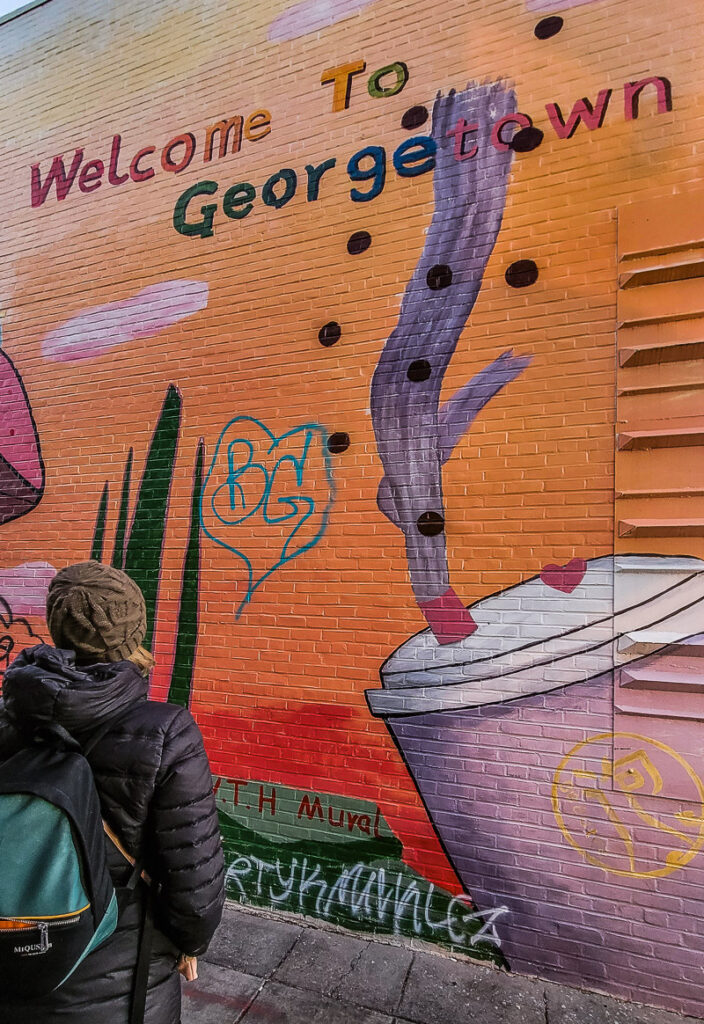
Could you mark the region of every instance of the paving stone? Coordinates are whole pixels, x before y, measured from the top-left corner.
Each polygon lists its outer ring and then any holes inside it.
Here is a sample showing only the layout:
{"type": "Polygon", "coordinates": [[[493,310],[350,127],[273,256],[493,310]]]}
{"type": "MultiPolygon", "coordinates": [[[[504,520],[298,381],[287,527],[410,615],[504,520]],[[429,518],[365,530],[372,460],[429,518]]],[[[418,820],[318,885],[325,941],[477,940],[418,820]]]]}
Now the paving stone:
{"type": "Polygon", "coordinates": [[[275,981],[327,995],[332,994],[350,972],[353,966],[364,950],[367,943],[358,939],[335,933],[310,928],[305,930],[287,957],[273,975],[275,981]]]}
{"type": "Polygon", "coordinates": [[[234,1024],[252,1001],[262,983],[261,979],[199,960],[198,969],[199,976],[196,981],[182,984],[182,1024],[234,1024]]]}
{"type": "Polygon", "coordinates": [[[183,986],[183,1024],[547,1024],[697,1024],[696,1019],[603,996],[500,972],[478,964],[374,942],[371,938],[328,932],[242,912],[236,908],[227,908],[222,925],[205,959],[199,961],[199,981],[183,986]]]}
{"type": "Polygon", "coordinates": [[[420,1024],[522,1024],[545,1024],[544,986],[540,983],[469,963],[423,953],[416,953],[397,1013],[397,1018],[420,1024]]]}
{"type": "Polygon", "coordinates": [[[337,998],[369,1008],[392,1014],[397,1008],[409,968],[413,959],[413,952],[407,949],[370,942],[364,949],[361,955],[335,992],[337,998]]]}
{"type": "Polygon", "coordinates": [[[274,981],[268,981],[260,993],[241,1019],[240,1024],[392,1024],[392,1017],[348,1003],[328,998],[319,994],[281,984],[274,981]]]}
{"type": "Polygon", "coordinates": [[[299,926],[250,914],[228,907],[225,911],[222,922],[206,954],[207,961],[224,967],[228,967],[259,977],[268,977],[290,951],[303,929],[299,926]]]}
{"type": "Polygon", "coordinates": [[[545,985],[548,1024],[681,1024],[694,1023],[695,1019],[663,1010],[617,1000],[607,997],[550,984],[545,985]]]}

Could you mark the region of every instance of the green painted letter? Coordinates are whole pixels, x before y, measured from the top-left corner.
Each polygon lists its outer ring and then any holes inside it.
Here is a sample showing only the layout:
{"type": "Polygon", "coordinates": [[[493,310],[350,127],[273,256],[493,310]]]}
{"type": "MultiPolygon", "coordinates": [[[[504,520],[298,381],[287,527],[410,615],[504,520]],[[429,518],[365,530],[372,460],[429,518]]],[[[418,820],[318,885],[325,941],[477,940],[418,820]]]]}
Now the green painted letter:
{"type": "Polygon", "coordinates": [[[188,205],[192,199],[200,195],[214,195],[218,189],[218,182],[206,180],[195,184],[182,193],[175,205],[173,217],[173,225],[176,231],[187,236],[209,237],[213,235],[213,222],[217,204],[208,204],[201,207],[202,220],[194,222],[186,221],[188,205]]]}

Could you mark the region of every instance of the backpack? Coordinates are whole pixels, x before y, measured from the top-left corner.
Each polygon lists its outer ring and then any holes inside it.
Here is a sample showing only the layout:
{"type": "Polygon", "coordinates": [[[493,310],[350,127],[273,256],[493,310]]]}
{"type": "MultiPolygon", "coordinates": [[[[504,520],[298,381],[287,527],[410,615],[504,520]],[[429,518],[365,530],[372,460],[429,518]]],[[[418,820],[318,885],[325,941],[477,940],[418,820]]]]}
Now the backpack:
{"type": "Polygon", "coordinates": [[[42,996],[60,987],[88,954],[109,937],[116,928],[118,913],[116,894],[108,871],[101,809],[90,765],[77,742],[63,728],[56,726],[34,738],[34,744],[24,748],[0,765],[0,975],[3,998],[24,1000],[42,996]]]}

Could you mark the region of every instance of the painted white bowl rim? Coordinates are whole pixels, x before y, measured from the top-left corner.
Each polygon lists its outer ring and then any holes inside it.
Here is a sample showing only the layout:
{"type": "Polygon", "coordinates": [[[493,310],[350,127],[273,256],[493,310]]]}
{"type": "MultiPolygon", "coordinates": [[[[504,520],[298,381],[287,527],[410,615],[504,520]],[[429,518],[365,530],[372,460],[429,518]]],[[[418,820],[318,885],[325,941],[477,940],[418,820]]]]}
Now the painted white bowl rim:
{"type": "Polygon", "coordinates": [[[439,645],[429,628],[413,636],[388,658],[381,671],[383,689],[366,691],[372,713],[385,717],[481,706],[514,700],[590,679],[643,655],[637,639],[649,641],[649,652],[704,631],[704,561],[698,558],[657,555],[615,555],[588,560],[583,580],[568,594],[548,586],[539,575],[469,606],[478,628],[473,635],[453,645],[439,645]],[[638,634],[622,653],[615,653],[618,640],[638,634]]]}

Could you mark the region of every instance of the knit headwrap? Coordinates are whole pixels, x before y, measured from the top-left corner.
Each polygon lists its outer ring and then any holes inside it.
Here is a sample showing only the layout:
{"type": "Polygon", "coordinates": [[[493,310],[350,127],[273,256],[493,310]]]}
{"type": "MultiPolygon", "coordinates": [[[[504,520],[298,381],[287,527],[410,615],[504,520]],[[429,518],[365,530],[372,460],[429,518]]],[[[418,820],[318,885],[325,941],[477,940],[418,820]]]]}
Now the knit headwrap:
{"type": "Polygon", "coordinates": [[[76,651],[77,662],[119,661],[127,659],[141,644],[146,633],[146,611],[144,599],[140,589],[126,573],[95,561],[88,561],[67,567],[56,575],[49,586],[46,605],[47,623],[53,641],[57,648],[76,651]]]}

